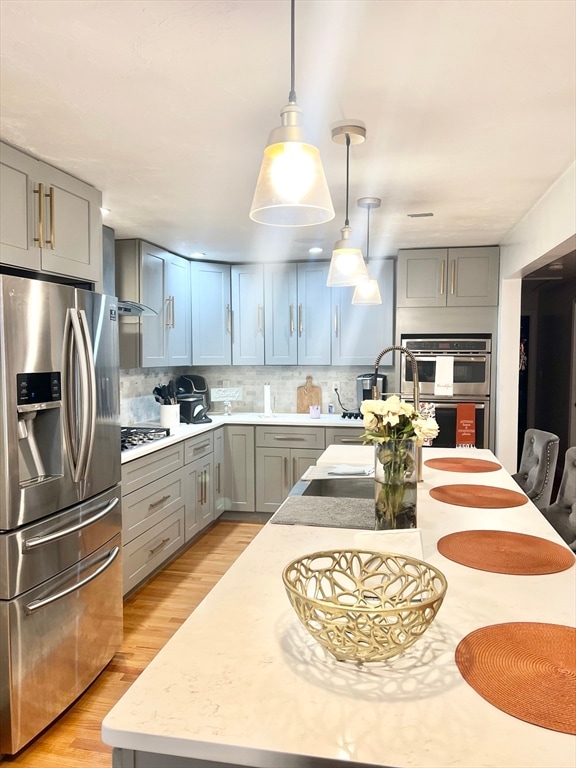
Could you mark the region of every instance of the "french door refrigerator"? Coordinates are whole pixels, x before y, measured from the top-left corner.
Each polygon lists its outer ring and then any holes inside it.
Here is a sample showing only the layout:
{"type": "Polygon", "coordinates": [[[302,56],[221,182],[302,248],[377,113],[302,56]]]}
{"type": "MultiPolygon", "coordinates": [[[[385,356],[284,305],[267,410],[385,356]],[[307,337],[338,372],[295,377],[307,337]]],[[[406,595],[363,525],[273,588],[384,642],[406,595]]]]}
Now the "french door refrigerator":
{"type": "Polygon", "coordinates": [[[0,274],[0,754],[14,754],[55,719],[90,684],[122,645],[121,527],[118,325],[116,299],[65,285],[0,274]]]}

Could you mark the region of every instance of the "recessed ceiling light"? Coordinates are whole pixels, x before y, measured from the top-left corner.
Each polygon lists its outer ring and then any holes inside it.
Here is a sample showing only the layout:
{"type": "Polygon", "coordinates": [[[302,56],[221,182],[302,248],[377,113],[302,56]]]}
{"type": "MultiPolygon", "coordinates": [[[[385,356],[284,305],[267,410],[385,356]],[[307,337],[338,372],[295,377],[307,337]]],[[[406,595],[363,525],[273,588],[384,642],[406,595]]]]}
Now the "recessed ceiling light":
{"type": "Polygon", "coordinates": [[[324,250],[320,247],[311,247],[308,252],[312,255],[316,255],[322,253],[323,251],[324,250]]]}
{"type": "Polygon", "coordinates": [[[432,217],[435,215],[431,212],[424,212],[420,213],[415,213],[407,214],[408,217],[413,218],[432,217]]]}

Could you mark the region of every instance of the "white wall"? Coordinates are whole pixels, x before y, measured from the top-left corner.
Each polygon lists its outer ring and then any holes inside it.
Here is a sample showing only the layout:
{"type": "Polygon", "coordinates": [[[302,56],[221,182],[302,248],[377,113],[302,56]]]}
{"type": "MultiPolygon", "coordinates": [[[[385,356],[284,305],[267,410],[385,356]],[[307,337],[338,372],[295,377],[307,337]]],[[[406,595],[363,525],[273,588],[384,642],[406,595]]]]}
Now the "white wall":
{"type": "Polygon", "coordinates": [[[518,390],[519,335],[521,306],[521,278],[532,271],[576,249],[576,164],[573,164],[508,234],[501,243],[500,293],[499,318],[499,340],[497,357],[496,454],[507,470],[514,473],[517,468],[517,424],[518,390]]]}

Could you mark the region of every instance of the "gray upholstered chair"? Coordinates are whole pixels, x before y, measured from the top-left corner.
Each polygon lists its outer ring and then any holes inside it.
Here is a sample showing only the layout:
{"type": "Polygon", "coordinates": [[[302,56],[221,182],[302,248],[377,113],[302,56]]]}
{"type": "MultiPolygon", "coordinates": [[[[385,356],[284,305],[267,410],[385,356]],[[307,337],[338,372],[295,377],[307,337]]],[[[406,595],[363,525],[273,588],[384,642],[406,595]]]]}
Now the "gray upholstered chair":
{"type": "Polygon", "coordinates": [[[537,429],[527,429],[525,433],[522,455],[518,472],[512,476],[517,483],[537,507],[541,510],[550,504],[553,483],[559,448],[559,438],[555,434],[537,429]]]}
{"type": "Polygon", "coordinates": [[[561,482],[556,500],[553,504],[541,510],[544,516],[575,553],[576,551],[576,447],[571,447],[566,451],[564,467],[561,482]]]}

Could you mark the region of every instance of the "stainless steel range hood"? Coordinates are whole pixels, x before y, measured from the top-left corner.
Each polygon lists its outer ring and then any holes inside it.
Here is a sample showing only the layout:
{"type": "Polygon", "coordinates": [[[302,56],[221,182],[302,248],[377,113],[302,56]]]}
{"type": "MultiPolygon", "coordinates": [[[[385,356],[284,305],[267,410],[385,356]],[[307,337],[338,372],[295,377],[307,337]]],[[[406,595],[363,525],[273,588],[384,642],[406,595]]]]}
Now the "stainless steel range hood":
{"type": "Polygon", "coordinates": [[[156,316],[158,313],[153,309],[143,304],[137,302],[118,299],[118,311],[120,315],[131,316],[156,316]]]}

